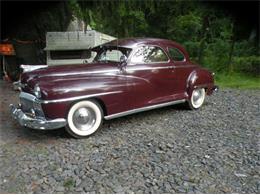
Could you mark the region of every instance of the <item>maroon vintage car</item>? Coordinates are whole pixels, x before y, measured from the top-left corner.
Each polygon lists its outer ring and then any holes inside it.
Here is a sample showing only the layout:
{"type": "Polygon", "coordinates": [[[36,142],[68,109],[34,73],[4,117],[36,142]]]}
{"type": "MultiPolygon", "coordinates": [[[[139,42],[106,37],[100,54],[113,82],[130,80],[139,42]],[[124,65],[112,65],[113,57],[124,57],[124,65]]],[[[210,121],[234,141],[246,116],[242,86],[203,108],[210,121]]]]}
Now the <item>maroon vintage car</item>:
{"type": "Polygon", "coordinates": [[[99,129],[102,123],[103,119],[107,120],[139,112],[185,102],[192,109],[197,109],[202,106],[206,95],[211,95],[217,88],[214,84],[213,73],[191,62],[187,53],[181,45],[169,40],[145,38],[131,38],[112,41],[92,49],[97,53],[93,63],[78,65],[72,65],[49,67],[41,67],[36,70],[28,71],[22,74],[20,84],[21,89],[20,98],[20,103],[18,106],[10,105],[13,117],[18,120],[21,125],[35,129],[53,129],[60,128],[65,126],[67,131],[73,136],[77,138],[85,137],[91,135],[99,129]]]}

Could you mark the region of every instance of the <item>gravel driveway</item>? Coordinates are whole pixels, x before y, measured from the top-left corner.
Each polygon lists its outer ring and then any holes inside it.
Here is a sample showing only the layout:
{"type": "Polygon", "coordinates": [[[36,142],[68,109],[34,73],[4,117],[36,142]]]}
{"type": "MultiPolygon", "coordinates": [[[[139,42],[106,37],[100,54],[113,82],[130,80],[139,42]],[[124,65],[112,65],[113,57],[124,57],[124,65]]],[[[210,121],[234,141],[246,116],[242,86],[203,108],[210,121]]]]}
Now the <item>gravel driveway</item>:
{"type": "Polygon", "coordinates": [[[11,85],[0,81],[0,176],[0,193],[56,193],[60,192],[81,193],[211,193],[260,193],[260,113],[259,109],[260,103],[260,91],[254,90],[221,90],[213,96],[207,98],[205,105],[198,111],[185,110],[180,106],[174,106],[146,112],[105,122],[103,128],[93,136],[86,139],[78,140],[69,137],[63,129],[52,131],[42,131],[32,130],[20,127],[9,115],[8,105],[17,101],[18,93],[11,90],[11,85]]]}

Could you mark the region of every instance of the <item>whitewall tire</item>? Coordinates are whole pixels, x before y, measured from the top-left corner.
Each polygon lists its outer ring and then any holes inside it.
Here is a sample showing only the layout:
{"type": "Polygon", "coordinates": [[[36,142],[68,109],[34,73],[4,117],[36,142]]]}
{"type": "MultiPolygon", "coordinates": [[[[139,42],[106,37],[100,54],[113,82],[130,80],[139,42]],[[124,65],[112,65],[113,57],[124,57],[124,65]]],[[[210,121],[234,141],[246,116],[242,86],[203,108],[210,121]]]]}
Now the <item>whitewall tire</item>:
{"type": "Polygon", "coordinates": [[[66,129],[69,134],[76,138],[83,138],[88,136],[94,133],[99,129],[102,124],[103,118],[103,111],[100,105],[96,101],[92,100],[86,100],[78,102],[71,107],[68,113],[67,120],[67,124],[66,129]]]}
{"type": "Polygon", "coordinates": [[[197,89],[193,89],[191,96],[189,101],[188,101],[190,109],[196,109],[200,108],[203,104],[205,100],[206,92],[204,88],[195,88],[197,89]]]}

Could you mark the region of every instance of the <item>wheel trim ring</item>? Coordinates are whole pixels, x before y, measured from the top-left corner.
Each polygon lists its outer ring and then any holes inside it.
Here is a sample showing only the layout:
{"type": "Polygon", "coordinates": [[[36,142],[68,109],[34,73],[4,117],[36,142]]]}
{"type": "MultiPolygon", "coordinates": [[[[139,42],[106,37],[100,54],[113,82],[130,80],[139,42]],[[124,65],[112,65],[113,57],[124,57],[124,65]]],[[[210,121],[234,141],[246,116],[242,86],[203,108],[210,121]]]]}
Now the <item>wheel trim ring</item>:
{"type": "Polygon", "coordinates": [[[194,108],[198,108],[201,107],[204,101],[205,97],[205,89],[203,88],[199,88],[201,89],[194,89],[192,93],[191,100],[192,105],[194,108]],[[194,101],[194,97],[195,95],[195,99],[194,101]]]}
{"type": "Polygon", "coordinates": [[[83,101],[85,102],[79,102],[72,106],[68,114],[67,120],[68,122],[69,127],[74,134],[81,136],[87,136],[93,134],[99,127],[101,123],[102,119],[102,115],[100,110],[97,105],[92,102],[88,101],[83,101]],[[80,106],[81,108],[81,104],[88,107],[89,106],[93,109],[96,115],[96,121],[92,128],[86,131],[79,130],[74,124],[73,121],[73,114],[80,106]]]}

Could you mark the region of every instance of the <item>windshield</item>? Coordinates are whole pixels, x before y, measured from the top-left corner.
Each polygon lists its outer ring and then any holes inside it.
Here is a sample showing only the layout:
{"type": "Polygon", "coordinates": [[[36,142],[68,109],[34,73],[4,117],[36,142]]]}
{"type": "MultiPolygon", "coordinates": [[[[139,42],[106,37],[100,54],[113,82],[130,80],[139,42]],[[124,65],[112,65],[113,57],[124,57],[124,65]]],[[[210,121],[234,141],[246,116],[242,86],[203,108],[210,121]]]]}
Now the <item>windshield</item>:
{"type": "Polygon", "coordinates": [[[121,56],[125,55],[127,58],[129,54],[131,50],[131,49],[119,47],[103,47],[98,51],[96,56],[94,60],[94,62],[120,62],[120,60],[121,56]]]}

